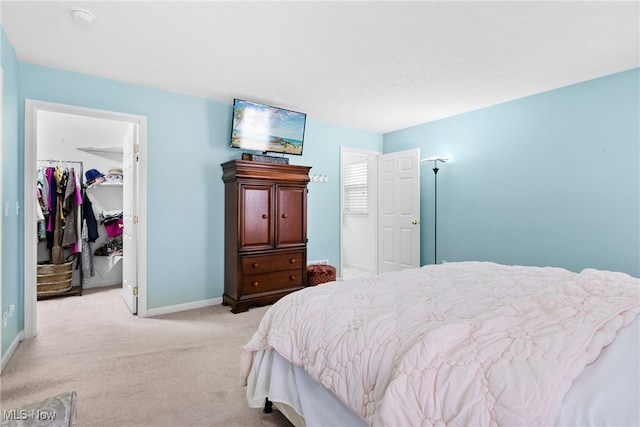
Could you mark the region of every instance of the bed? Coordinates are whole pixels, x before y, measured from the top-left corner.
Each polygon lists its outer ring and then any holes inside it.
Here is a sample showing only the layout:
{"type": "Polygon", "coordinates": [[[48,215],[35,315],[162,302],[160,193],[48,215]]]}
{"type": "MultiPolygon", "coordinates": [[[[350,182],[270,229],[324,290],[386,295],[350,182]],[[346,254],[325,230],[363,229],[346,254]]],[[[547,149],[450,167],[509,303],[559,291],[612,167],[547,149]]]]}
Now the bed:
{"type": "Polygon", "coordinates": [[[586,269],[579,273],[552,267],[507,266],[488,262],[458,262],[387,273],[367,279],[328,283],[289,294],[268,309],[252,339],[245,345],[241,358],[241,372],[249,407],[262,407],[268,398],[296,425],[366,426],[467,425],[497,426],[502,425],[640,425],[638,371],[640,280],[623,273],[586,269]]]}

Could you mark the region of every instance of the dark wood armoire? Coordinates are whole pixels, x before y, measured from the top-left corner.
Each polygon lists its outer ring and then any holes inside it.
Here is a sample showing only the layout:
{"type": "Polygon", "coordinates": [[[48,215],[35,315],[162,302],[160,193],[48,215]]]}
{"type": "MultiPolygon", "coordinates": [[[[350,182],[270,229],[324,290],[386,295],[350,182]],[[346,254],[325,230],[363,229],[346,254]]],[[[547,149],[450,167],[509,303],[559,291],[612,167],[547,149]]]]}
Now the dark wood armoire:
{"type": "Polygon", "coordinates": [[[287,294],[303,288],[306,284],[307,234],[307,187],[310,167],[294,165],[240,160],[233,160],[222,164],[225,193],[225,263],[223,304],[230,305],[233,313],[246,311],[250,306],[270,304],[287,294]]]}

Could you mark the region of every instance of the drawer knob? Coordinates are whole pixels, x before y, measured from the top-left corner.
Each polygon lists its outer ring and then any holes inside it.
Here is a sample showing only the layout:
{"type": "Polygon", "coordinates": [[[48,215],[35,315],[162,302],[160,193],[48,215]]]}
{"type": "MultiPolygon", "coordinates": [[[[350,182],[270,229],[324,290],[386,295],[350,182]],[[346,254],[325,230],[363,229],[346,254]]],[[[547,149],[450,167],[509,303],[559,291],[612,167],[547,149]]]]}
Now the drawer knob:
{"type": "Polygon", "coordinates": [[[292,281],[295,280],[296,276],[294,275],[292,275],[288,278],[292,281]]]}
{"type": "Polygon", "coordinates": [[[258,268],[259,264],[257,263],[253,263],[252,266],[254,268],[258,268]]]}
{"type": "Polygon", "coordinates": [[[283,215],[282,213],[282,218],[287,218],[288,216],[288,214],[284,213],[283,215]]]}
{"type": "Polygon", "coordinates": [[[253,287],[257,287],[259,284],[259,282],[257,281],[253,281],[252,284],[253,287]]]}
{"type": "Polygon", "coordinates": [[[268,215],[267,214],[263,214],[262,217],[263,219],[267,219],[268,217],[268,215]]]}
{"type": "Polygon", "coordinates": [[[291,260],[290,258],[290,263],[293,264],[297,261],[295,260],[297,259],[293,258],[291,260]]]}

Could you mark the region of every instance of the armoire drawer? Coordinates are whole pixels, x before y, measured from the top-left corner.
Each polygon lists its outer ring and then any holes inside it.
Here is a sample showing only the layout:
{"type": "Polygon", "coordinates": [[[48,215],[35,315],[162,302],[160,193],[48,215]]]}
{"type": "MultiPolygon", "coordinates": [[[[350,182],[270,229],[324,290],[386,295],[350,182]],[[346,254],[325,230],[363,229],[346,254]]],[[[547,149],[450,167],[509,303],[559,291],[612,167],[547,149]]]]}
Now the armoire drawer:
{"type": "Polygon", "coordinates": [[[295,270],[291,270],[274,272],[255,275],[247,275],[242,278],[242,294],[252,294],[273,291],[290,288],[291,287],[302,286],[303,282],[303,269],[297,269],[295,270]]]}
{"type": "Polygon", "coordinates": [[[288,270],[299,269],[303,267],[304,257],[304,252],[291,252],[276,254],[253,256],[243,256],[241,262],[243,275],[249,275],[288,270]]]}

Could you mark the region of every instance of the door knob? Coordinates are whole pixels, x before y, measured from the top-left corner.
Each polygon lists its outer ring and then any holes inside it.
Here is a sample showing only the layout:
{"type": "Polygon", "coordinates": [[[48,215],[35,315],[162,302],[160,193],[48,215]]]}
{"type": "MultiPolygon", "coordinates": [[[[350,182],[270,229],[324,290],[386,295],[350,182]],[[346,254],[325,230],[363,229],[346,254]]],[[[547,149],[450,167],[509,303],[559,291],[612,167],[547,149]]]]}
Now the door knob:
{"type": "Polygon", "coordinates": [[[420,224],[419,223],[419,221],[414,219],[411,223],[414,225],[420,224]]]}

